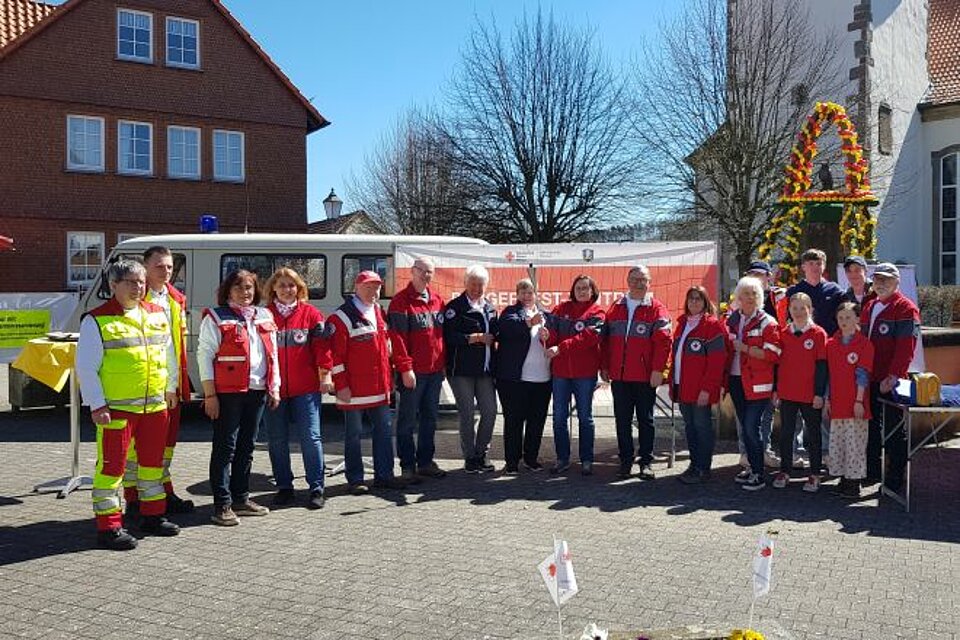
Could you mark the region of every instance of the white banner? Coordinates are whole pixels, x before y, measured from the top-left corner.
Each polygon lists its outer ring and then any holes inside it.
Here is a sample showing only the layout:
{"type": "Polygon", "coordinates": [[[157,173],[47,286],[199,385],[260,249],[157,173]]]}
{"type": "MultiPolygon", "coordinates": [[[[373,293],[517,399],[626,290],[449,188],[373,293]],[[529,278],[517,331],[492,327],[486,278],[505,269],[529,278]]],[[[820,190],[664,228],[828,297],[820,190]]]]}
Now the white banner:
{"type": "Polygon", "coordinates": [[[25,343],[31,339],[44,336],[51,331],[64,331],[78,303],[77,293],[0,293],[0,363],[9,363],[16,359],[25,343]]]}

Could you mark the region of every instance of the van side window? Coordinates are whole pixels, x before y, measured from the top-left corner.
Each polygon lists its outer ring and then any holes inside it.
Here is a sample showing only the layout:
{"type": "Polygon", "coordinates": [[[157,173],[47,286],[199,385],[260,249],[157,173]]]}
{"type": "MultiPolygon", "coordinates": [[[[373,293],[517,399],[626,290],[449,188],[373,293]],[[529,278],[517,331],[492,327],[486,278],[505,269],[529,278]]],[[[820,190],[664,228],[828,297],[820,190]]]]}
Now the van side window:
{"type": "Polygon", "coordinates": [[[355,292],[354,281],[357,275],[362,271],[368,270],[377,272],[384,281],[380,296],[381,299],[388,299],[394,296],[394,284],[393,275],[394,271],[393,256],[385,254],[374,254],[368,255],[350,254],[343,257],[341,273],[342,277],[341,289],[344,296],[355,292]]]}
{"type": "MultiPolygon", "coordinates": [[[[181,253],[173,253],[173,269],[171,281],[175,287],[182,293],[186,293],[187,270],[186,261],[186,255],[181,253]]],[[[107,267],[120,259],[128,259],[142,262],[142,256],[139,254],[122,254],[113,257],[109,262],[100,275],[100,285],[97,294],[97,298],[105,300],[112,297],[107,276],[107,267]]]]}
{"type": "Polygon", "coordinates": [[[231,272],[240,269],[248,270],[258,275],[262,286],[267,281],[277,268],[286,267],[293,269],[302,277],[307,285],[310,300],[320,300],[326,297],[326,256],[313,254],[308,255],[290,254],[226,254],[221,257],[220,274],[221,282],[231,272]]]}

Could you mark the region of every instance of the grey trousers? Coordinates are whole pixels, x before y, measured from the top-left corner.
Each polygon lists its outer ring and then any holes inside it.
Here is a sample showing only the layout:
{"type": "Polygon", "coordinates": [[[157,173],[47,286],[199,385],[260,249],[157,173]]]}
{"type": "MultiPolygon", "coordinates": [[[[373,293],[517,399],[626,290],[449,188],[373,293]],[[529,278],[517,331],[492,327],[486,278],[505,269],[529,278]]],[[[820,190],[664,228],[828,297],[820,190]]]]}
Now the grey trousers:
{"type": "Polygon", "coordinates": [[[454,376],[448,379],[454,394],[459,417],[459,428],[462,454],[465,461],[486,456],[492,438],[497,412],[497,405],[494,379],[490,376],[454,376]],[[474,413],[479,407],[480,417],[475,430],[474,413]]]}

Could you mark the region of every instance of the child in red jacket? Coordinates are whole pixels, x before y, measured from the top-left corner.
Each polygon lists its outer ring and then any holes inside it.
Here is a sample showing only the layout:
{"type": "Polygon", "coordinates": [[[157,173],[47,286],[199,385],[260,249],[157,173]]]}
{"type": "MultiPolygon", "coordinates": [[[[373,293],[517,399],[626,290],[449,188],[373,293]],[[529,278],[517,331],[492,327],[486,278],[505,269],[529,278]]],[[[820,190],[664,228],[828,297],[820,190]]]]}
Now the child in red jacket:
{"type": "Polygon", "coordinates": [[[779,402],[781,422],[780,431],[780,471],[774,475],[773,488],[783,488],[787,486],[792,468],[793,450],[798,414],[802,415],[804,423],[803,430],[804,445],[810,457],[810,473],[802,490],[809,492],[819,491],[822,460],[821,435],[821,422],[827,383],[826,331],[813,322],[813,305],[810,296],[802,292],[793,294],[788,304],[791,320],[781,333],[782,353],[778,373],[776,398],[779,402]]]}
{"type": "Polygon", "coordinates": [[[827,344],[827,352],[829,375],[829,398],[828,405],[831,417],[830,474],[840,477],[839,494],[857,498],[860,493],[860,482],[867,474],[867,445],[870,416],[870,377],[873,366],[874,354],[874,344],[859,331],[859,320],[856,303],[844,302],[838,307],[837,318],[840,330],[827,344]]]}

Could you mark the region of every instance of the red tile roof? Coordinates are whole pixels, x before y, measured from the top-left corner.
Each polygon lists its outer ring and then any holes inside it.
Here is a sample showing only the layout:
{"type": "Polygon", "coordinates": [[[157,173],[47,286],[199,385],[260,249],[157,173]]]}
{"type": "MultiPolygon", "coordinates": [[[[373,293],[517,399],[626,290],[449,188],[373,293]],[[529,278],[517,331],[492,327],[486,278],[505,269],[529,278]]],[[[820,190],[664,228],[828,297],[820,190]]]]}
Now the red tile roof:
{"type": "Polygon", "coordinates": [[[928,19],[928,70],[932,85],[932,91],[928,98],[928,104],[935,105],[960,102],[960,0],[929,0],[928,19]]]}
{"type": "Polygon", "coordinates": [[[2,48],[38,23],[44,18],[56,10],[56,6],[30,0],[0,0],[0,48],[2,48]]]}

